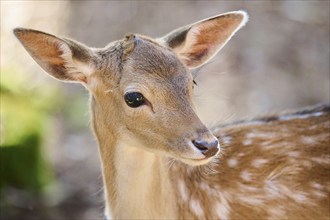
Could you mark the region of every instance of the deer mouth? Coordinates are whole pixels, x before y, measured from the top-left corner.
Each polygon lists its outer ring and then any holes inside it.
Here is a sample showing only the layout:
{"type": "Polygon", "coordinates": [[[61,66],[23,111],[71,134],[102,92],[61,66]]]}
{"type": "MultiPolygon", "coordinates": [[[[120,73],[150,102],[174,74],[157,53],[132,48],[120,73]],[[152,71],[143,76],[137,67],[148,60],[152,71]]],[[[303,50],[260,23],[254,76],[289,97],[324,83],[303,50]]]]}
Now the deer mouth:
{"type": "Polygon", "coordinates": [[[201,149],[196,148],[194,144],[190,143],[192,144],[189,144],[189,150],[190,152],[183,155],[181,155],[179,159],[183,161],[184,163],[195,166],[202,165],[209,163],[215,157],[217,156],[220,151],[220,145],[213,149],[209,152],[206,154],[199,150],[201,149]]]}
{"type": "Polygon", "coordinates": [[[212,161],[212,159],[215,157],[210,157],[198,159],[189,158],[183,157],[185,158],[181,158],[182,162],[183,162],[189,165],[196,166],[205,165],[212,161]]]}
{"type": "Polygon", "coordinates": [[[209,140],[208,142],[204,141],[197,141],[196,137],[194,142],[193,140],[195,139],[191,138],[186,138],[178,142],[170,145],[172,150],[170,152],[171,157],[172,157],[180,161],[189,165],[195,166],[202,165],[209,163],[220,151],[220,145],[216,138],[202,139],[205,140],[209,140]]]}

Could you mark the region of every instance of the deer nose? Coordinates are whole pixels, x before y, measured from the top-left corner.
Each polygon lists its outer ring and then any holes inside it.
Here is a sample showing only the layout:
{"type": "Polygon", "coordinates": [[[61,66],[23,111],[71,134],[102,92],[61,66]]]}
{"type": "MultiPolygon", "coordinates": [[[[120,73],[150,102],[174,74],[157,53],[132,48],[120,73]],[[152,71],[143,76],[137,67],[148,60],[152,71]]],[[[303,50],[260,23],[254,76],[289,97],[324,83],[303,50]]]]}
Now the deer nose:
{"type": "Polygon", "coordinates": [[[193,140],[192,142],[196,148],[200,150],[203,155],[208,158],[209,157],[211,157],[217,154],[219,150],[219,143],[217,139],[214,140],[210,142],[208,142],[204,140],[193,140]]]}

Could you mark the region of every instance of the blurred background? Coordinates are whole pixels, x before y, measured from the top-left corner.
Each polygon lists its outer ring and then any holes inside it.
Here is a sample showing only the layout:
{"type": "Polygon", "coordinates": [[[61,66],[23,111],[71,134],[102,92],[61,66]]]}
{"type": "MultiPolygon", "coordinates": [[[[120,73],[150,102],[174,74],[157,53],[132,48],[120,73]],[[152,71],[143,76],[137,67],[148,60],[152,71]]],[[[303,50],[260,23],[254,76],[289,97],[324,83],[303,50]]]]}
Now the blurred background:
{"type": "Polygon", "coordinates": [[[100,167],[96,142],[90,131],[88,93],[83,87],[75,84],[65,84],[53,80],[42,71],[13,36],[12,29],[16,27],[24,27],[36,29],[62,36],[67,36],[93,47],[102,47],[114,40],[121,38],[127,33],[139,33],[155,37],[161,36],[178,27],[224,12],[242,9],[247,11],[250,16],[249,22],[210,63],[202,68],[195,79],[198,85],[195,90],[197,111],[204,122],[210,126],[288,109],[293,109],[329,101],[329,1],[5,1],[1,0],[1,98],[0,197],[1,219],[101,219],[103,215],[103,200],[100,167]]]}

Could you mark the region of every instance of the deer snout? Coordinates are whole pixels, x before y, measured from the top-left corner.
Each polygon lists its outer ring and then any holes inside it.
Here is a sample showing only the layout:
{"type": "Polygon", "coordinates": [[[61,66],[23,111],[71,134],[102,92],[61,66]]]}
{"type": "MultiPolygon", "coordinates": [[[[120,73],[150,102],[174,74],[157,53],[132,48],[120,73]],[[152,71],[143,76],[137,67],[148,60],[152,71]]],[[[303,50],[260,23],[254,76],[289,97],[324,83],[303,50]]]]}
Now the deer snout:
{"type": "Polygon", "coordinates": [[[192,142],[195,147],[207,158],[211,157],[217,154],[219,150],[219,143],[217,139],[215,138],[211,140],[205,140],[201,139],[193,140],[192,142]]]}

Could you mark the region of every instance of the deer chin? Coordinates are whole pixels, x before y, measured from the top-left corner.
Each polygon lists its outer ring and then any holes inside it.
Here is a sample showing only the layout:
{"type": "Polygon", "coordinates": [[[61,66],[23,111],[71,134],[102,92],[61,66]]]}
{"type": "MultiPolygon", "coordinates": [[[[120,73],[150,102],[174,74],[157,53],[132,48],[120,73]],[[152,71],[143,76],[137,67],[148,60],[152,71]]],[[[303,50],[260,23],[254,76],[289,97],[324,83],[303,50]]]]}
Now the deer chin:
{"type": "Polygon", "coordinates": [[[211,162],[215,156],[214,156],[212,157],[211,157],[200,159],[183,158],[180,158],[180,162],[181,161],[186,164],[193,166],[196,166],[205,165],[211,162]]]}
{"type": "Polygon", "coordinates": [[[194,166],[198,166],[207,164],[211,162],[218,154],[220,151],[220,147],[217,148],[219,149],[214,155],[210,156],[206,156],[201,153],[192,143],[188,143],[188,144],[185,151],[183,152],[181,151],[180,153],[176,152],[172,153],[172,155],[171,156],[180,161],[188,165],[194,166]]]}

